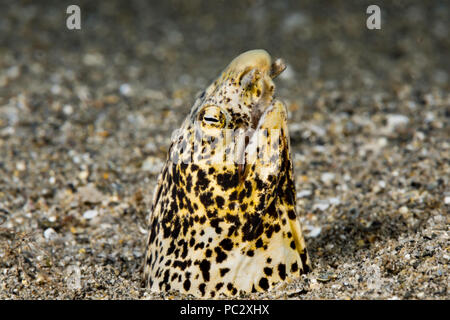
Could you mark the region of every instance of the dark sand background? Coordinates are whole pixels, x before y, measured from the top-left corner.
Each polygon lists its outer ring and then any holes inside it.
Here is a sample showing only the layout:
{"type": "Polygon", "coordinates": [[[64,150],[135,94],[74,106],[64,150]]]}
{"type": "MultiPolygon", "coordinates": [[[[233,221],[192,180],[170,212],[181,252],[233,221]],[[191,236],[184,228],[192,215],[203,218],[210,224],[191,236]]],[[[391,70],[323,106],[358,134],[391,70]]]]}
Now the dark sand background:
{"type": "Polygon", "coordinates": [[[179,298],[175,292],[155,297],[139,286],[145,239],[147,210],[156,179],[166,155],[172,131],[177,128],[189,110],[197,92],[205,88],[235,56],[249,49],[263,48],[286,61],[289,67],[277,81],[277,95],[288,104],[299,213],[315,270],[293,284],[265,295],[251,295],[246,298],[347,299],[449,299],[450,119],[449,66],[450,43],[449,6],[447,1],[375,1],[382,9],[382,29],[371,31],[365,26],[369,1],[177,1],[76,1],[82,9],[82,30],[69,32],[66,27],[66,7],[74,1],[2,1],[0,8],[0,224],[0,299],[179,298]]]}

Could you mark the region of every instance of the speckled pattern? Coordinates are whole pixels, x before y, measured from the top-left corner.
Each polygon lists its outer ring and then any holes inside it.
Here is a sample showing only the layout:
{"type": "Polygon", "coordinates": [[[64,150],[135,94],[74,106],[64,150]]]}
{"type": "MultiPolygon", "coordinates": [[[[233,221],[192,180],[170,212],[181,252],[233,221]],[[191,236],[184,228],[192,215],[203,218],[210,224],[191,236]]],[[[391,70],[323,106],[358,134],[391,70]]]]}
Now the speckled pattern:
{"type": "Polygon", "coordinates": [[[82,31],[68,31],[65,26],[66,9],[60,1],[1,1],[0,13],[0,299],[165,299],[194,298],[171,291],[153,294],[142,282],[148,219],[158,175],[164,166],[173,131],[179,128],[200,93],[211,83],[232,58],[250,49],[264,48],[275,58],[282,57],[288,68],[276,78],[277,94],[286,105],[297,212],[313,269],[290,283],[281,283],[268,292],[237,294],[235,298],[314,299],[449,299],[449,225],[450,119],[449,74],[450,28],[449,7],[446,1],[377,1],[382,13],[382,30],[365,29],[366,9],[372,1],[165,1],[79,1],[82,11],[82,31]]]}
{"type": "Polygon", "coordinates": [[[266,291],[283,281],[292,281],[310,270],[310,264],[300,224],[296,214],[295,193],[287,127],[287,111],[285,105],[274,97],[275,89],[272,72],[281,66],[282,62],[273,63],[269,54],[263,50],[253,50],[243,53],[233,60],[214,83],[199,95],[182,126],[175,136],[169,150],[169,157],[159,178],[150,212],[148,246],[145,261],[145,280],[152,292],[164,292],[172,289],[199,297],[235,296],[240,293],[266,291]]]}

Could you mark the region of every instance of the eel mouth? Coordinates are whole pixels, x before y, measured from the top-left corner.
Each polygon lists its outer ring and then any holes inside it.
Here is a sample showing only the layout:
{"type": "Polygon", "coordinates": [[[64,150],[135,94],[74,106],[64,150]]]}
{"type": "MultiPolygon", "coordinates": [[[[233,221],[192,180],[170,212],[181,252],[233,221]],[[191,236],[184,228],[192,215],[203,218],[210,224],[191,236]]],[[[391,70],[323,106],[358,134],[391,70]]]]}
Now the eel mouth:
{"type": "Polygon", "coordinates": [[[251,111],[251,122],[249,127],[238,147],[239,160],[238,167],[239,179],[241,183],[248,177],[249,171],[249,166],[252,162],[249,155],[255,153],[255,143],[262,130],[280,129],[285,126],[286,116],[284,105],[274,98],[275,87],[273,80],[287,68],[282,59],[276,59],[273,63],[269,54],[264,50],[253,50],[242,54],[230,63],[229,69],[235,69],[246,70],[240,74],[240,82],[243,87],[249,87],[253,86],[260,90],[260,94],[251,111]]]}
{"type": "Polygon", "coordinates": [[[267,106],[259,118],[256,129],[252,129],[245,136],[245,142],[242,147],[240,155],[241,155],[238,167],[239,180],[241,184],[252,175],[250,168],[254,165],[267,168],[264,172],[277,176],[280,168],[279,161],[282,156],[283,149],[289,149],[289,145],[287,127],[287,111],[285,105],[281,102],[277,100],[273,100],[271,104],[267,106]]]}
{"type": "Polygon", "coordinates": [[[246,51],[237,57],[228,65],[224,74],[231,73],[238,75],[240,85],[244,88],[249,89],[253,88],[259,92],[258,97],[254,103],[250,112],[251,118],[251,128],[256,129],[260,119],[263,114],[273,101],[274,97],[275,86],[273,80],[287,68],[283,60],[279,58],[274,61],[272,59],[268,52],[262,49],[246,51]]]}
{"type": "Polygon", "coordinates": [[[258,70],[260,73],[264,72],[261,78],[256,80],[258,83],[257,87],[261,89],[261,96],[253,107],[251,113],[251,126],[254,130],[257,128],[260,120],[264,113],[270,106],[274,101],[275,86],[273,80],[286,69],[286,66],[282,59],[276,59],[271,65],[270,69],[265,68],[258,70]]]}

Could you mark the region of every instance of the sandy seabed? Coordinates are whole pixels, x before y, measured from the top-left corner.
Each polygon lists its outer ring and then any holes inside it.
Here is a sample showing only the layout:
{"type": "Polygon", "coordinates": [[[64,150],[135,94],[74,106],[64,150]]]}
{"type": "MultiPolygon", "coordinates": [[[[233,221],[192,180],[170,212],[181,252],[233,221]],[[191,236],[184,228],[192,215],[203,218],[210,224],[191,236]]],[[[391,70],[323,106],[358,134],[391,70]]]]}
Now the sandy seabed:
{"type": "Polygon", "coordinates": [[[265,2],[254,1],[218,2],[182,1],[81,3],[82,30],[70,31],[65,27],[66,9],[60,2],[3,1],[0,10],[0,299],[174,299],[183,297],[174,292],[158,295],[147,292],[140,284],[146,232],[146,218],[156,179],[165,159],[172,131],[178,127],[192,105],[195,95],[213,80],[232,58],[248,49],[263,48],[286,61],[288,68],[277,80],[277,94],[289,107],[289,124],[296,179],[297,210],[303,226],[314,270],[297,281],[266,294],[240,296],[250,299],[448,299],[450,246],[449,238],[450,180],[449,6],[440,1],[378,1],[382,15],[382,30],[369,30],[365,27],[367,2],[334,1],[321,4],[317,1],[265,2]]]}

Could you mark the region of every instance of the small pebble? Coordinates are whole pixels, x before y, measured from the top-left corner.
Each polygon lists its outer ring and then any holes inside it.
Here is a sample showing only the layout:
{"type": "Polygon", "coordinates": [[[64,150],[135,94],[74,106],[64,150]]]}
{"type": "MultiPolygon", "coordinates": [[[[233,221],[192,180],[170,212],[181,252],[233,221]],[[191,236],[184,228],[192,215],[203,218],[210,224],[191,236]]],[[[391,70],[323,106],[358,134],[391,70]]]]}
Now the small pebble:
{"type": "Polygon", "coordinates": [[[334,198],[329,198],[328,200],[329,204],[334,205],[339,205],[340,203],[340,199],[337,197],[332,197],[334,198]]]}
{"type": "Polygon", "coordinates": [[[72,106],[68,104],[67,104],[63,106],[63,110],[62,108],[64,114],[68,116],[74,113],[72,112],[74,111],[72,106]]]}
{"type": "Polygon", "coordinates": [[[407,207],[406,206],[402,206],[399,210],[399,213],[402,214],[407,214],[409,211],[407,207]]]}
{"type": "Polygon", "coordinates": [[[315,238],[320,235],[320,234],[322,230],[322,228],[320,227],[308,227],[306,228],[310,231],[309,232],[306,236],[310,238],[315,238]]]}
{"type": "Polygon", "coordinates": [[[92,219],[98,215],[98,211],[96,210],[89,210],[85,212],[84,211],[83,217],[88,220],[92,219]]]}
{"type": "Polygon", "coordinates": [[[297,192],[297,198],[301,198],[310,196],[312,193],[312,191],[310,190],[304,190],[297,192]]]}
{"type": "Polygon", "coordinates": [[[52,228],[47,228],[44,232],[44,238],[50,241],[57,239],[58,235],[54,229],[52,228]]]}
{"type": "Polygon", "coordinates": [[[25,171],[26,169],[26,163],[24,161],[20,161],[16,163],[16,169],[19,171],[25,171]]]}
{"type": "Polygon", "coordinates": [[[129,84],[125,83],[126,84],[122,84],[119,88],[119,91],[122,95],[127,96],[131,96],[133,91],[132,90],[131,86],[129,84]]]}
{"type": "Polygon", "coordinates": [[[326,184],[330,182],[335,179],[335,175],[334,173],[326,172],[321,175],[321,181],[326,184]]]}
{"type": "Polygon", "coordinates": [[[327,282],[331,280],[333,280],[337,278],[337,275],[331,272],[324,272],[326,273],[322,273],[318,276],[317,281],[323,282],[327,282]]]}
{"type": "Polygon", "coordinates": [[[150,156],[146,158],[142,164],[141,170],[148,171],[153,174],[158,174],[161,170],[163,166],[163,164],[162,160],[156,157],[150,156]]]}
{"type": "Polygon", "coordinates": [[[330,204],[329,205],[328,201],[319,201],[314,204],[312,209],[314,210],[319,209],[317,210],[323,211],[329,208],[330,204]]]}
{"type": "Polygon", "coordinates": [[[400,126],[404,126],[404,125],[408,124],[409,120],[410,119],[406,116],[399,114],[389,114],[391,115],[387,115],[387,127],[391,130],[393,130],[400,126]]]}

